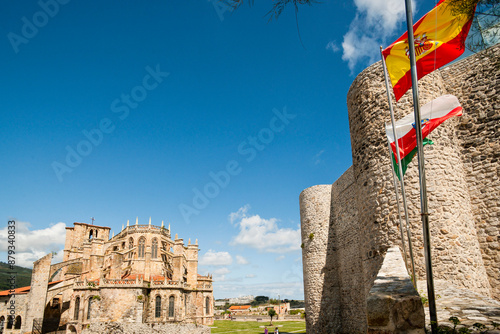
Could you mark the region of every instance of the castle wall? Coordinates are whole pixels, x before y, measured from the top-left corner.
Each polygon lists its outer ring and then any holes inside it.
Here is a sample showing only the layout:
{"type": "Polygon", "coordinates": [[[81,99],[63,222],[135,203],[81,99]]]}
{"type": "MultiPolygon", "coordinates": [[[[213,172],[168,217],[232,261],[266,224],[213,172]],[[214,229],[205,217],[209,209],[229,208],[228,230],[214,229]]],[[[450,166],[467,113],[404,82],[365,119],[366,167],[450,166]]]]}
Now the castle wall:
{"type": "Polygon", "coordinates": [[[305,189],[300,195],[300,204],[303,270],[304,286],[304,294],[306,310],[306,325],[309,332],[314,333],[335,333],[341,328],[340,319],[340,286],[337,275],[324,269],[329,264],[332,268],[336,268],[335,257],[327,258],[327,254],[330,220],[330,213],[331,185],[318,185],[305,189]]]}
{"type": "MultiPolygon", "coordinates": [[[[300,196],[303,249],[304,283],[308,331],[316,333],[351,332],[366,328],[366,298],[389,247],[401,245],[397,208],[385,127],[390,118],[381,62],[377,62],[360,73],[352,84],[347,97],[353,161],[353,166],[329,188],[325,185],[311,187],[303,191],[300,196]]],[[[500,103],[498,97],[500,79],[499,62],[500,45],[463,60],[428,75],[419,81],[420,103],[422,105],[441,95],[450,94],[456,95],[464,108],[464,116],[448,119],[428,136],[435,144],[424,147],[434,277],[471,290],[480,294],[500,299],[499,204],[500,193],[499,138],[500,103]]],[[[417,278],[425,281],[425,272],[417,159],[410,164],[405,176],[405,181],[417,278]]],[[[396,120],[413,112],[410,90],[395,106],[396,120]]]]}
{"type": "Polygon", "coordinates": [[[302,229],[303,261],[307,322],[314,333],[344,332],[344,328],[349,328],[348,333],[366,333],[366,319],[362,259],[359,248],[359,228],[356,218],[356,208],[355,203],[352,199],[355,190],[352,169],[351,167],[331,186],[327,185],[315,186],[304,190],[300,197],[302,229]]]}
{"type": "MultiPolygon", "coordinates": [[[[372,286],[374,277],[380,268],[380,261],[388,246],[400,244],[397,220],[395,199],[384,123],[390,119],[381,65],[380,61],[361,73],[352,84],[348,96],[348,105],[353,156],[353,167],[357,187],[358,219],[363,227],[364,247],[368,254],[364,261],[366,290],[372,286]]],[[[442,278],[485,295],[489,295],[490,287],[485,271],[473,220],[471,199],[469,195],[465,169],[461,159],[461,147],[455,129],[459,121],[456,117],[444,123],[428,136],[436,143],[424,149],[429,208],[433,265],[435,278],[442,278]]],[[[413,161],[405,177],[405,184],[408,196],[410,223],[412,227],[413,242],[418,278],[425,279],[417,161],[413,161]]],[[[422,105],[441,95],[448,93],[454,94],[461,100],[467,99],[456,92],[447,91],[439,70],[419,81],[420,101],[422,105]]],[[[408,92],[396,105],[395,112],[396,120],[413,111],[408,92]]]]}
{"type": "Polygon", "coordinates": [[[500,198],[500,165],[498,159],[500,155],[500,100],[498,96],[500,92],[500,45],[496,45],[485,53],[477,54],[455,64],[441,71],[446,88],[464,97],[461,102],[466,112],[461,118],[457,127],[456,132],[461,144],[460,156],[466,173],[466,180],[472,204],[473,219],[476,226],[478,238],[484,263],[491,288],[491,295],[498,300],[500,296],[500,208],[498,199],[500,198]]]}
{"type": "Polygon", "coordinates": [[[355,186],[353,174],[353,169],[349,168],[332,186],[330,229],[330,244],[327,254],[327,258],[334,255],[337,259],[334,262],[336,266],[329,265],[325,266],[331,271],[330,275],[338,275],[340,287],[340,311],[342,327],[342,332],[349,333],[366,333],[366,316],[365,307],[362,253],[359,248],[361,236],[360,232],[361,228],[357,219],[356,220],[357,210],[356,203],[352,200],[355,195],[355,186]]]}

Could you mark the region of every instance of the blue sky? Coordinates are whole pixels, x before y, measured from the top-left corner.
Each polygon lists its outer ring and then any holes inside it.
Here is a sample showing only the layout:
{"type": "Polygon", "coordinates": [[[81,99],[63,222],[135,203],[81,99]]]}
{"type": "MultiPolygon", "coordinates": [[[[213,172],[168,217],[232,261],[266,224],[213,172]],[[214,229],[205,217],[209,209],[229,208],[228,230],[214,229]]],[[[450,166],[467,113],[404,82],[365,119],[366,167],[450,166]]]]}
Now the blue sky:
{"type": "MultiPolygon", "coordinates": [[[[118,233],[127,220],[160,225],[162,220],[180,237],[200,240],[200,273],[214,273],[216,299],[251,294],[303,299],[298,195],[311,185],[332,183],[352,164],[345,95],[356,74],[379,58],[379,44],[386,46],[404,32],[404,0],[379,0],[331,1],[300,7],[298,19],[303,46],[299,41],[293,9],[288,7],[277,21],[268,22],[266,15],[273,2],[258,1],[251,7],[246,4],[234,12],[211,1],[105,1],[44,0],[3,3],[0,12],[0,59],[2,64],[0,130],[1,176],[0,237],[2,261],[6,261],[6,226],[9,218],[18,221],[17,263],[28,266],[44,253],[63,249],[64,228],[76,221],[108,226],[118,233]]],[[[414,15],[419,17],[432,8],[434,0],[418,0],[414,15]]]]}

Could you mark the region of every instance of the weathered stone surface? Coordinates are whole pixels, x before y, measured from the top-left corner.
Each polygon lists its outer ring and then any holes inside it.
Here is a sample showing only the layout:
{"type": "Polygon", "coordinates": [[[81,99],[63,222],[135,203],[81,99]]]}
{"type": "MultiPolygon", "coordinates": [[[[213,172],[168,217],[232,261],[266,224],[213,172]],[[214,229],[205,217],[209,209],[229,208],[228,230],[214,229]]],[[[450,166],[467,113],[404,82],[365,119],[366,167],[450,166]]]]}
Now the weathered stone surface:
{"type": "MultiPolygon", "coordinates": [[[[486,296],[479,294],[464,288],[456,286],[445,280],[436,280],[434,283],[435,287],[437,316],[439,325],[445,325],[449,327],[453,327],[449,319],[450,317],[455,316],[461,321],[461,325],[465,325],[471,327],[474,323],[479,322],[487,326],[492,329],[491,322],[500,323],[500,301],[495,300],[486,296]]],[[[418,291],[423,296],[427,296],[426,281],[418,281],[418,291]]],[[[430,323],[428,306],[424,308],[426,316],[426,325],[430,323]]]]}
{"type": "MultiPolygon", "coordinates": [[[[39,319],[43,318],[47,293],[50,268],[52,258],[52,254],[47,254],[47,255],[38,260],[34,264],[32,273],[31,288],[27,300],[30,300],[25,304],[26,310],[25,308],[26,315],[24,318],[24,331],[31,331],[32,329],[34,319],[39,319]]],[[[18,309],[19,313],[17,314],[22,314],[22,310],[18,309]]]]}
{"type": "MultiPolygon", "coordinates": [[[[319,329],[314,333],[341,332],[352,332],[366,327],[366,309],[364,301],[374,282],[388,247],[401,244],[396,200],[384,127],[390,119],[381,63],[377,62],[360,73],[352,84],[347,97],[353,161],[353,166],[327,190],[310,197],[313,187],[306,189],[301,196],[301,211],[304,276],[306,301],[307,326],[319,329]],[[315,239],[328,244],[308,242],[307,236],[314,232],[315,239]],[[318,314],[326,314],[335,320],[325,321],[318,314]],[[314,210],[321,213],[321,219],[315,218],[314,210]]],[[[435,278],[487,297],[500,298],[500,165],[498,161],[500,154],[500,113],[498,93],[500,89],[500,44],[469,57],[428,75],[419,81],[420,103],[424,104],[441,95],[450,94],[457,96],[463,107],[463,116],[447,120],[428,136],[436,143],[425,147],[425,166],[428,190],[433,268],[435,278]]],[[[417,161],[411,163],[405,177],[417,279],[425,279],[425,272],[417,161]]],[[[395,110],[397,120],[413,111],[410,91],[398,101],[395,110]]]]}
{"type": "Polygon", "coordinates": [[[7,303],[17,300],[15,313],[20,319],[21,328],[15,329],[15,333],[31,331],[34,318],[39,323],[43,332],[49,332],[66,330],[70,333],[80,333],[91,324],[110,322],[117,330],[121,327],[125,331],[151,327],[163,324],[175,324],[174,328],[166,325],[164,333],[190,333],[189,329],[177,330],[184,325],[192,326],[213,324],[213,292],[211,276],[198,275],[198,242],[193,243],[189,240],[187,245],[176,236],[173,241],[170,237],[170,230],[160,226],[136,224],[125,228],[117,235],[109,239],[109,227],[99,226],[75,222],[74,227],[66,227],[67,236],[65,245],[63,262],[51,266],[51,253],[35,263],[33,271],[31,291],[28,286],[12,295],[5,293],[0,295],[0,320],[8,314],[7,303]],[[55,282],[47,283],[51,275],[58,278],[55,282]]]}
{"type": "Polygon", "coordinates": [[[155,324],[133,323],[103,322],[94,322],[82,331],[82,334],[93,334],[97,333],[104,334],[135,334],[139,333],[162,334],[210,334],[211,332],[210,327],[206,326],[191,324],[155,324]]]}
{"type": "Polygon", "coordinates": [[[408,274],[399,248],[393,247],[387,251],[383,264],[367,297],[367,312],[368,333],[411,333],[424,333],[425,319],[424,312],[420,297],[414,287],[408,274]]]}

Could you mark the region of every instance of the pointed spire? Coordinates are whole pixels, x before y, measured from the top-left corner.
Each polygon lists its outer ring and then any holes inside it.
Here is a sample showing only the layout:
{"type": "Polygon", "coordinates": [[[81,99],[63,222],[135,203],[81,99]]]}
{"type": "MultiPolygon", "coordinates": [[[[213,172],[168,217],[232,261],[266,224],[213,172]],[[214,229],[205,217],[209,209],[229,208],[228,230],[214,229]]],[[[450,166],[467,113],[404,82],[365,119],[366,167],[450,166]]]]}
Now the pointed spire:
{"type": "Polygon", "coordinates": [[[178,238],[178,234],[175,234],[175,240],[179,239],[178,238]]]}
{"type": "Polygon", "coordinates": [[[161,226],[163,229],[164,225],[164,221],[162,220],[161,226]]]}
{"type": "Polygon", "coordinates": [[[149,218],[149,225],[151,225],[151,215],[149,218]]]}
{"type": "Polygon", "coordinates": [[[195,245],[198,245],[198,239],[195,240],[195,245]]]}
{"type": "Polygon", "coordinates": [[[136,225],[138,225],[138,217],[136,217],[136,225]]]}
{"type": "Polygon", "coordinates": [[[188,245],[191,245],[191,239],[189,237],[188,241],[188,245]]]}
{"type": "Polygon", "coordinates": [[[124,229],[124,225],[122,223],[122,232],[124,229]]]}
{"type": "Polygon", "coordinates": [[[129,227],[129,220],[127,220],[127,227],[129,227]]]}
{"type": "Polygon", "coordinates": [[[168,229],[170,232],[170,224],[169,222],[168,229]]]}

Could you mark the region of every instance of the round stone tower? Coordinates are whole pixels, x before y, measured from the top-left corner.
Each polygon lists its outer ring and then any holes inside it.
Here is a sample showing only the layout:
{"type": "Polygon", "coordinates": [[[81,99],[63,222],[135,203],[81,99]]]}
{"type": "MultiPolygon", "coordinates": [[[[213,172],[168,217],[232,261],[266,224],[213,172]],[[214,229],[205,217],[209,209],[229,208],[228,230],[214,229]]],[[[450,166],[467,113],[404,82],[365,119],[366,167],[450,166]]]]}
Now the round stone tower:
{"type": "MultiPolygon", "coordinates": [[[[390,122],[389,108],[387,100],[381,61],[365,69],[354,81],[350,88],[347,98],[353,158],[353,170],[356,187],[356,198],[358,209],[357,218],[361,227],[360,236],[365,282],[365,287],[369,290],[382,262],[385,251],[390,245],[401,245],[398,229],[397,211],[384,123],[390,122]]],[[[473,216],[473,210],[466,180],[466,175],[460,152],[461,148],[459,139],[456,132],[458,118],[448,119],[428,136],[435,144],[425,146],[425,168],[427,183],[433,266],[435,279],[444,279],[459,286],[463,286],[488,296],[490,288],[482,259],[473,216]]],[[[405,177],[405,184],[407,193],[414,252],[418,279],[425,280],[425,273],[420,205],[417,159],[411,162],[405,177]]],[[[422,105],[441,95],[455,92],[447,92],[440,72],[436,71],[419,81],[420,103],[422,105]]],[[[399,119],[413,111],[410,91],[395,106],[395,118],[399,119]]]]}

